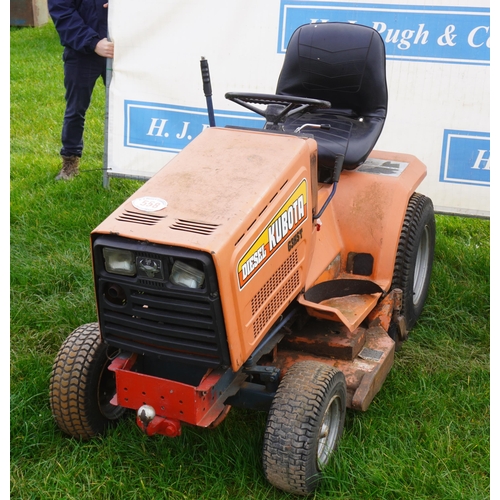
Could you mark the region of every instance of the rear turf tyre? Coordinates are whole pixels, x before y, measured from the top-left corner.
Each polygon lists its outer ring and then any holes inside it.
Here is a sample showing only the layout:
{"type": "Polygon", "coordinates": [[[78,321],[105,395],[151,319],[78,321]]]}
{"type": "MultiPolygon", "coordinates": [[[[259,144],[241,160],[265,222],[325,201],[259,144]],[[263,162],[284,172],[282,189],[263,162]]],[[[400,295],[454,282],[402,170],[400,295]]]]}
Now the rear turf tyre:
{"type": "Polygon", "coordinates": [[[314,491],[330,458],[337,447],[343,430],[346,410],[346,383],[343,373],[331,366],[316,361],[305,361],[294,364],[287,372],[280,383],[269,412],[264,439],[263,452],[263,468],[267,480],[277,488],[297,495],[306,495],[314,491]]]}
{"type": "Polygon", "coordinates": [[[102,433],[119,419],[126,410],[122,407],[113,405],[109,402],[116,392],[115,374],[107,369],[116,350],[101,342],[98,323],[89,323],[81,326],[73,331],[61,347],[54,363],[50,380],[50,404],[52,413],[59,428],[65,433],[76,438],[87,440],[102,433]]]}
{"type": "Polygon", "coordinates": [[[398,288],[403,292],[402,314],[405,318],[407,330],[411,330],[422,312],[428,293],[433,262],[436,232],[435,218],[433,205],[431,200],[425,196],[415,192],[409,201],[401,233],[396,257],[391,289],[398,288]]]}

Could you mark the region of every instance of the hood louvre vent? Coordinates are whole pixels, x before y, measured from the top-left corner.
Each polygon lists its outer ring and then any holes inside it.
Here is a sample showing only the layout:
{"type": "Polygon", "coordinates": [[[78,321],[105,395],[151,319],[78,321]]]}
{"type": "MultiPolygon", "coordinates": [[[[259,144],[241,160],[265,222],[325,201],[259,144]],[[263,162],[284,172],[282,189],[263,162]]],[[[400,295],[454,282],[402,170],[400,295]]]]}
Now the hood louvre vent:
{"type": "Polygon", "coordinates": [[[196,221],[192,221],[177,219],[170,227],[171,229],[188,232],[204,235],[209,235],[213,233],[217,229],[218,225],[216,224],[212,224],[196,221]]]}
{"type": "Polygon", "coordinates": [[[252,300],[252,306],[254,338],[259,336],[282,304],[291,300],[294,295],[298,292],[301,283],[298,265],[299,263],[298,251],[295,249],[269,279],[255,296],[252,300]],[[269,298],[271,298],[267,305],[264,305],[269,298]]]}
{"type": "Polygon", "coordinates": [[[126,210],[121,214],[116,219],[121,222],[133,223],[151,226],[154,225],[164,218],[166,216],[160,216],[156,215],[130,211],[126,210]]]}

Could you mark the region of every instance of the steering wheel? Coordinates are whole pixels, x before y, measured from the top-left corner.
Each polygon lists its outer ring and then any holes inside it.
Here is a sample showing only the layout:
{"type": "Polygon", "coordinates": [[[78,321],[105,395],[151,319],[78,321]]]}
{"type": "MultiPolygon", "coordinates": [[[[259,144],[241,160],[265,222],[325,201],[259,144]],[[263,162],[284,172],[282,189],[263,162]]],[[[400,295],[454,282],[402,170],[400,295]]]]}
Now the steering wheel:
{"type": "Polygon", "coordinates": [[[224,97],[264,117],[266,121],[276,125],[283,122],[293,114],[300,113],[313,109],[327,109],[331,107],[330,102],[316,99],[292,96],[269,94],[249,93],[227,92],[224,97]],[[265,109],[258,108],[253,104],[267,105],[265,109]]]}

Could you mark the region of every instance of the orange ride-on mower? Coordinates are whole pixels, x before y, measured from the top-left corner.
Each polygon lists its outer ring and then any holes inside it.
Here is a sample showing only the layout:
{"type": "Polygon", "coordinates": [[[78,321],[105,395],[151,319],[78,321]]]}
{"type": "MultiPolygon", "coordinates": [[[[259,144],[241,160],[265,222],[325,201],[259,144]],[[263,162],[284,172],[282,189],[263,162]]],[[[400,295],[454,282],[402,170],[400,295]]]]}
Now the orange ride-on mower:
{"type": "Polygon", "coordinates": [[[366,411],[393,365],[394,354],[422,312],[429,285],[435,242],[434,208],[430,199],[415,191],[426,174],[426,167],[412,155],[373,151],[386,117],[387,95],[384,42],[374,29],[340,22],[303,25],[291,36],[275,95],[228,93],[225,97],[266,117],[264,129],[208,127],[90,234],[98,321],[78,327],[63,343],[53,367],[50,384],[50,405],[58,426],[69,435],[86,440],[103,432],[129,409],[135,412],[138,427],[148,435],[179,436],[183,425],[213,428],[223,420],[232,406],[268,411],[262,454],[264,475],[275,487],[297,494],[312,493],[340,439],[347,409],[366,411]]]}

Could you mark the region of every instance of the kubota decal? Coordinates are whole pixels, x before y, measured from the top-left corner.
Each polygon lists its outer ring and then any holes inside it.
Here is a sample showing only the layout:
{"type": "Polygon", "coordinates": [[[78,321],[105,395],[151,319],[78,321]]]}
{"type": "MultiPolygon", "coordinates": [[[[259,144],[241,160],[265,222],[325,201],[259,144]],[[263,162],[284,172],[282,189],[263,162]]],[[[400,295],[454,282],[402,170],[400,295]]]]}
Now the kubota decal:
{"type": "Polygon", "coordinates": [[[293,233],[307,218],[307,183],[304,178],[302,181],[265,228],[240,260],[237,267],[237,272],[240,289],[244,287],[272,255],[293,233]]]}

